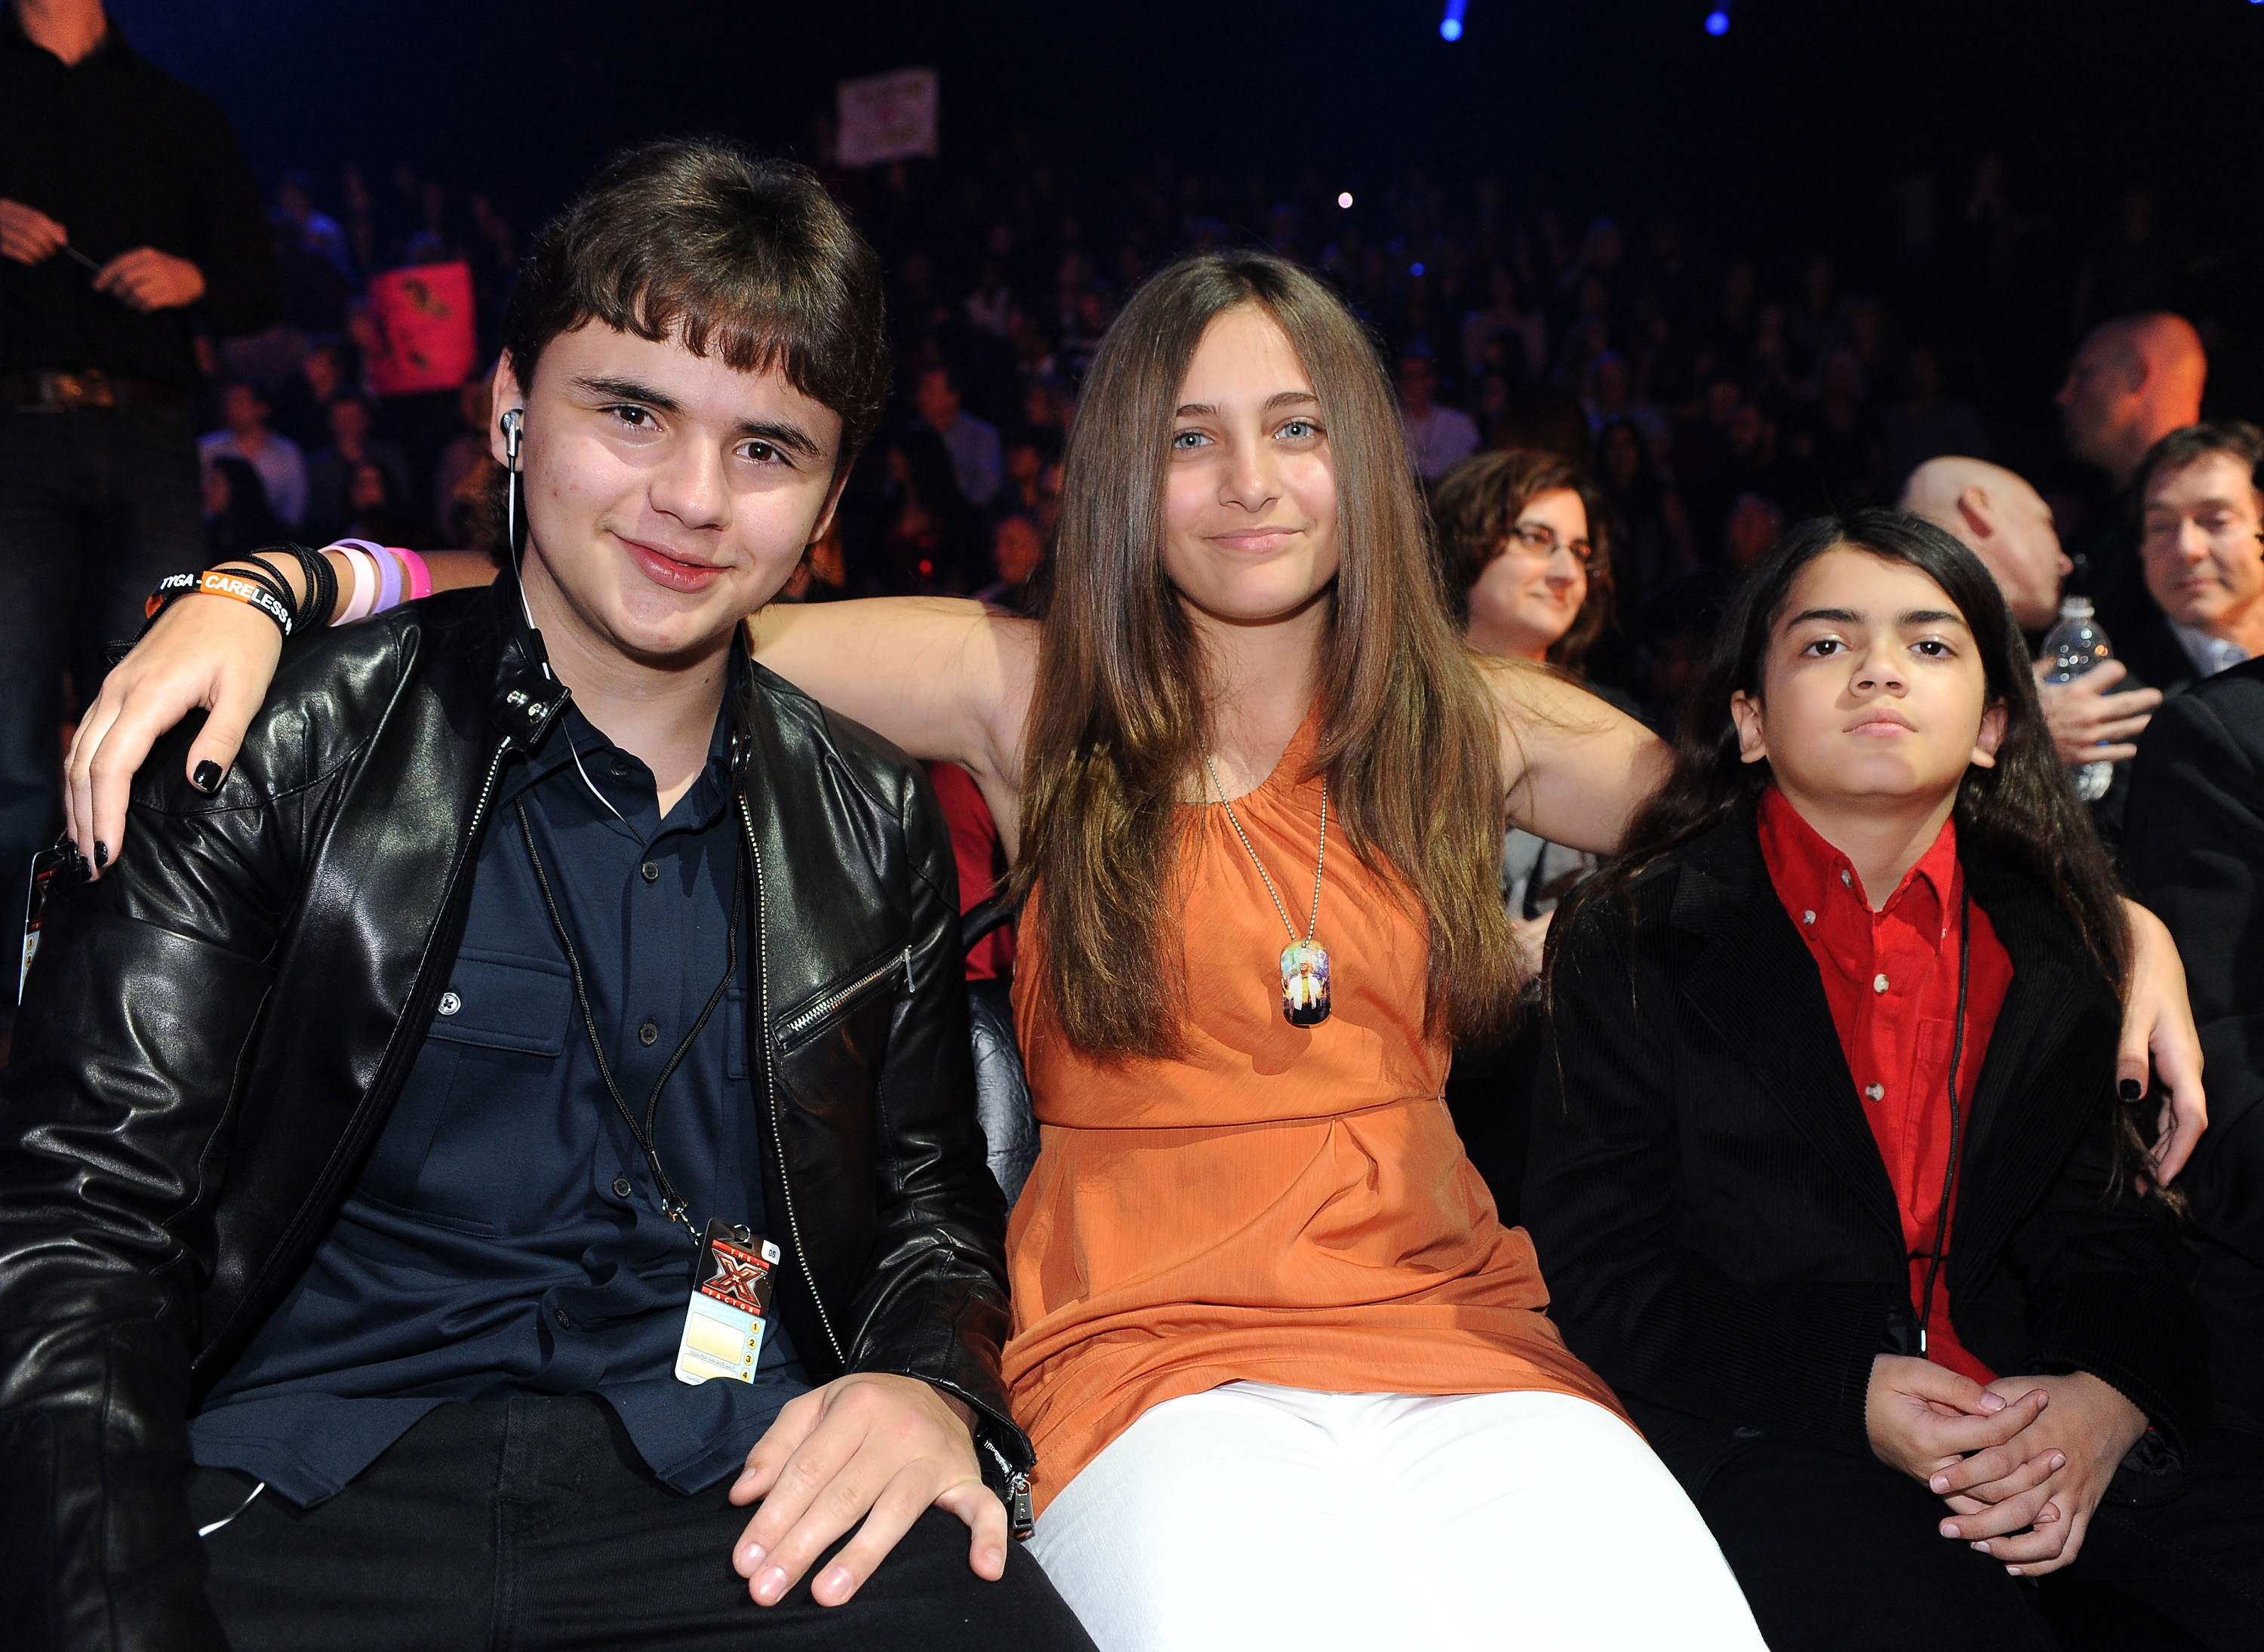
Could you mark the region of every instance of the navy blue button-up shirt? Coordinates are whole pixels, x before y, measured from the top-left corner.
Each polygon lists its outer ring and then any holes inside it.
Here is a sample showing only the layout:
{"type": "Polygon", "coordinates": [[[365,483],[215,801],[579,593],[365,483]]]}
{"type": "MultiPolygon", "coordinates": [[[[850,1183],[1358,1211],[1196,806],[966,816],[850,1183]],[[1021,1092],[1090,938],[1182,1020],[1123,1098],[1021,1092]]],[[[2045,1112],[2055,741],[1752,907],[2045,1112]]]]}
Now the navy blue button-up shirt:
{"type": "MultiPolygon", "coordinates": [[[[301,1279],[190,1424],[196,1461],[251,1474],[302,1507],[331,1496],[436,1403],[518,1392],[599,1394],[613,1408],[652,1473],[680,1491],[697,1491],[734,1471],[786,1401],[809,1386],[774,1309],[754,1380],[682,1384],[672,1374],[696,1248],[693,1234],[664,1216],[646,1160],[601,1078],[520,823],[523,811],[583,968],[595,1022],[620,1093],[640,1121],[663,1070],[724,976],[734,892],[751,909],[721,716],[707,766],[664,820],[652,773],[569,707],[535,755],[507,766],[478,858],[463,945],[418,1060],[334,1229],[301,1279]]],[[[747,991],[758,937],[744,915],[726,995],[663,1089],[651,1130],[664,1170],[699,1228],[715,1216],[764,1232],[760,1118],[750,1073],[747,991]]]]}

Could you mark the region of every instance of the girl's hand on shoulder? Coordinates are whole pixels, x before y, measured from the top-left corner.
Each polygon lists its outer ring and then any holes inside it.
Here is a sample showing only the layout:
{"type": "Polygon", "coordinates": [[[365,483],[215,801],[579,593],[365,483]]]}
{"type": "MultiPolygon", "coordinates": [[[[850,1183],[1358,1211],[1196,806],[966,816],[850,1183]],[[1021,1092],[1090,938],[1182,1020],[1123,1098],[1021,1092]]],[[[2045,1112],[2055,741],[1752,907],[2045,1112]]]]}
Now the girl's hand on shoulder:
{"type": "Polygon", "coordinates": [[[1939,1527],[1944,1538],[1963,1541],[2005,1563],[2012,1575],[2035,1576],[2061,1569],[2076,1559],[2091,1518],[2124,1456],[2147,1430],[2145,1416],[2114,1387],[2086,1372],[2064,1376],[2003,1378],[1990,1387],[2000,1397],[2046,1395],[2050,1402],[2023,1433],[2000,1448],[1978,1453],[1930,1476],[1929,1487],[1948,1500],[1954,1514],[1939,1527]]]}
{"type": "Polygon", "coordinates": [[[142,641],[108,674],[95,701],[82,715],[65,769],[67,829],[97,875],[122,850],[130,784],[156,741],[192,709],[206,708],[210,714],[186,757],[185,772],[200,791],[215,790],[229,767],[276,672],[283,643],[277,624],[247,604],[192,593],[175,599],[142,641]]]}
{"type": "Polygon", "coordinates": [[[2174,940],[2160,919],[2144,907],[2125,900],[2132,941],[2130,984],[2117,1065],[2118,1082],[2124,1098],[2133,1100],[2145,1093],[2150,1077],[2162,1098],[2152,1173],[2159,1183],[2166,1185],[2181,1172],[2208,1125],[2206,1097],[2202,1080],[2203,1059],[2181,961],[2174,940]]]}

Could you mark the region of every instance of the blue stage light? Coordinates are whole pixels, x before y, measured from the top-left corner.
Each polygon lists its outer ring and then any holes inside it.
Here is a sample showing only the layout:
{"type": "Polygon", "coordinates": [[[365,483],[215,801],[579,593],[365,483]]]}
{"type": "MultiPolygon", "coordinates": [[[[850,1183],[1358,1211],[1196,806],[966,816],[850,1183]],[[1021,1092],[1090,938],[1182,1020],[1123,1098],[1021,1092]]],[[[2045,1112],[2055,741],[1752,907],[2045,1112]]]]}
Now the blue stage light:
{"type": "MultiPolygon", "coordinates": [[[[1716,38],[1725,35],[1731,27],[1731,16],[1726,9],[1716,9],[1706,17],[1704,24],[1707,33],[1716,38]]],[[[2264,0],[2256,0],[2256,3],[2264,3],[2264,0]]]]}
{"type": "Polygon", "coordinates": [[[1426,267],[1422,262],[1417,262],[1411,264],[1410,269],[1410,275],[1415,277],[1422,277],[1426,272],[1426,267]]]}
{"type": "Polygon", "coordinates": [[[1444,15],[1439,27],[1440,35],[1445,41],[1453,42],[1462,37],[1466,4],[1466,0],[1447,0],[1444,15]]]}

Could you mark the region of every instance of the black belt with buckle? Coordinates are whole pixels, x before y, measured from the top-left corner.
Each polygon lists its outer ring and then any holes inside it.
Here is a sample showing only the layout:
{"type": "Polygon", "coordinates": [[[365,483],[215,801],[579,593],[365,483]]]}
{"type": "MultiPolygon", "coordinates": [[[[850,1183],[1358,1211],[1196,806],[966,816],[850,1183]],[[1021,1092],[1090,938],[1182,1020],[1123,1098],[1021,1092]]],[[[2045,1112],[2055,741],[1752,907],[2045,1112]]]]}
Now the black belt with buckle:
{"type": "Polygon", "coordinates": [[[179,390],[143,379],[109,373],[97,368],[73,372],[32,370],[0,372],[0,409],[20,412],[54,412],[98,409],[127,409],[185,406],[190,398],[179,390]]]}

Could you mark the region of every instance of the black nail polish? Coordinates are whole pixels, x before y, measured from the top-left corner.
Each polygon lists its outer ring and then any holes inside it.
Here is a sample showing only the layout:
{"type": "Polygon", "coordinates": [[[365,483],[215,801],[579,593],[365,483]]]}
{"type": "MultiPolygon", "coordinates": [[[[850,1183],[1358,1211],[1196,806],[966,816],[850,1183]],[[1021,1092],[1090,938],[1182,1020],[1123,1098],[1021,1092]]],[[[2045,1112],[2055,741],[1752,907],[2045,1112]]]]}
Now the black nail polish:
{"type": "Polygon", "coordinates": [[[94,847],[94,863],[98,869],[107,866],[109,859],[109,852],[106,844],[98,839],[94,847]]]}
{"type": "Polygon", "coordinates": [[[2136,1079],[2126,1078],[2120,1081],[2118,1088],[2121,1098],[2126,1103],[2138,1101],[2144,1093],[2144,1086],[2136,1079]]]}
{"type": "Polygon", "coordinates": [[[194,772],[192,781],[199,790],[209,793],[216,790],[223,777],[223,772],[216,761],[207,759],[200,764],[194,772]]]}

